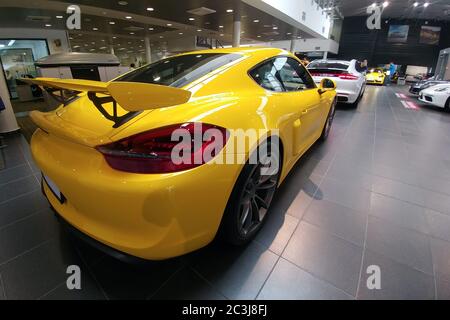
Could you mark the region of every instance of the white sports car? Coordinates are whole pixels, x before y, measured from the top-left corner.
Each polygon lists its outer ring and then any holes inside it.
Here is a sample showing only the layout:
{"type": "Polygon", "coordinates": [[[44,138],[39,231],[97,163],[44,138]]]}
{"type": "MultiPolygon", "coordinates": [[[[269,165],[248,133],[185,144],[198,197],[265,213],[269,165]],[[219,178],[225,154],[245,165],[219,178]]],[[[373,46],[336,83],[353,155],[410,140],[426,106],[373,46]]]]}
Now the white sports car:
{"type": "Polygon", "coordinates": [[[434,86],[433,86],[423,90],[419,92],[419,100],[425,103],[440,107],[450,111],[450,84],[439,84],[434,86]]]}

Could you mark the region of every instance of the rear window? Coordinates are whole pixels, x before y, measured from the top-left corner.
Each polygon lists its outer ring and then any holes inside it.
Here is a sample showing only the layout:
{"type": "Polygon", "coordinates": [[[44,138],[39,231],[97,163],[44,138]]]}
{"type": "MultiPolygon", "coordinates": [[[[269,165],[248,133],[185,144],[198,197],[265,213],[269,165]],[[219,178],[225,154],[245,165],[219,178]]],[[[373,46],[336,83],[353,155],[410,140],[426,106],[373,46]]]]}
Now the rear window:
{"type": "Polygon", "coordinates": [[[322,69],[341,70],[347,70],[350,64],[349,63],[341,62],[336,62],[330,61],[326,62],[322,61],[314,61],[309,64],[307,68],[310,69],[322,69]]]}
{"type": "Polygon", "coordinates": [[[240,54],[212,53],[206,54],[191,54],[167,58],[145,66],[123,76],[114,81],[137,82],[155,84],[176,87],[182,87],[219,68],[242,57],[240,54]]]}

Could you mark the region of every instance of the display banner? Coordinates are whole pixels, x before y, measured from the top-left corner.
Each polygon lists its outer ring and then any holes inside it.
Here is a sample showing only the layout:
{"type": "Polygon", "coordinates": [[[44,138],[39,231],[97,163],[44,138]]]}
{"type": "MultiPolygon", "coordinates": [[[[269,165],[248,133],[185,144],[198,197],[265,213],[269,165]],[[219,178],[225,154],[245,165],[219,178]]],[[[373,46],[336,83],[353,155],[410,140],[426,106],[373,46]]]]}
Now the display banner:
{"type": "Polygon", "coordinates": [[[409,30],[409,25],[390,25],[388,35],[387,41],[389,42],[402,43],[406,43],[407,41],[409,30]]]}
{"type": "Polygon", "coordinates": [[[431,26],[422,26],[421,29],[419,42],[422,44],[437,45],[439,45],[441,27],[431,26]]]}

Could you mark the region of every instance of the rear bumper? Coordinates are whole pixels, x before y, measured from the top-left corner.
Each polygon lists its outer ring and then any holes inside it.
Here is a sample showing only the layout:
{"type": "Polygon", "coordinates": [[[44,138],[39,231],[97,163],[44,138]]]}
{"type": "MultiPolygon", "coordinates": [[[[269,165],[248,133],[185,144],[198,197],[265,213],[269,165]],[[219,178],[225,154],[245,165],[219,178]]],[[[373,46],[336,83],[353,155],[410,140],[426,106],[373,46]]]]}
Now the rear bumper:
{"type": "Polygon", "coordinates": [[[347,91],[345,91],[337,89],[337,94],[338,100],[339,102],[348,103],[353,103],[357,100],[359,96],[359,92],[347,91]]]}
{"type": "Polygon", "coordinates": [[[86,236],[114,250],[147,260],[160,260],[184,254],[204,246],[214,238],[217,231],[230,194],[242,165],[204,165],[191,170],[173,174],[133,174],[117,171],[110,168],[100,153],[93,148],[77,144],[48,134],[38,129],[32,138],[31,147],[33,156],[40,169],[54,181],[65,197],[66,201],[61,203],[44,182],[43,190],[51,205],[65,221],[86,236]]]}

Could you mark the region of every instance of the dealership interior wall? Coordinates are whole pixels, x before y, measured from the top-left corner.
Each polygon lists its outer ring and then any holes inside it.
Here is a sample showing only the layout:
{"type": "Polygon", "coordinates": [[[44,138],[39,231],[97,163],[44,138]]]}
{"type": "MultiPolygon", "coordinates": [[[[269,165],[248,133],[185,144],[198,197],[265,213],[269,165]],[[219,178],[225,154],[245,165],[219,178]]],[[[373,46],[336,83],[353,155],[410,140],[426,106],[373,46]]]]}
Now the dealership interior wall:
{"type": "MultiPolygon", "coordinates": [[[[33,300],[188,299],[196,300],[231,299],[335,299],[339,300],[370,299],[450,300],[450,30],[450,2],[441,0],[263,0],[243,0],[49,1],[1,0],[0,5],[0,220],[0,300],[29,299],[33,300]],[[69,113],[76,89],[102,95],[107,92],[104,84],[81,81],[81,89],[70,82],[61,87],[60,79],[71,78],[106,82],[145,65],[192,51],[213,49],[218,53],[258,54],[261,47],[269,47],[267,59],[274,52],[284,57],[292,52],[301,61],[295,60],[300,70],[309,69],[310,88],[319,97],[332,91],[321,83],[322,77],[331,77],[337,85],[337,107],[323,116],[333,124],[325,141],[317,140],[296,163],[276,191],[259,232],[243,246],[226,244],[220,236],[192,251],[188,244],[181,255],[149,260],[111,246],[114,240],[129,244],[133,252],[142,252],[145,244],[133,242],[141,235],[116,232],[109,243],[96,234],[81,231],[83,227],[106,231],[113,224],[103,208],[95,208],[96,219],[103,214],[106,220],[76,227],[65,221],[78,207],[74,205],[65,218],[59,211],[67,200],[44,170],[75,177],[71,183],[88,186],[100,183],[106,189],[125,190],[123,194],[110,196],[111,202],[136,207],[136,192],[135,183],[146,175],[138,174],[127,181],[125,172],[116,173],[93,143],[130,138],[111,125],[105,130],[102,109],[92,104],[93,119],[88,128],[70,131],[74,122],[89,119],[87,109],[69,113]],[[49,113],[58,133],[67,131],[50,142],[41,134],[39,141],[33,135],[43,120],[29,115],[35,110],[49,113]],[[81,13],[81,29],[67,29],[66,21],[75,10],[70,6],[79,6],[81,13]],[[367,18],[375,7],[381,11],[381,29],[367,29],[367,18]],[[81,288],[70,287],[67,280],[74,265],[81,271],[81,288]],[[83,150],[69,159],[72,164],[62,164],[54,150],[83,150]],[[55,103],[48,87],[52,86],[71,95],[55,103]],[[19,79],[43,77],[57,78],[56,85],[49,80],[39,86],[19,79]],[[76,176],[84,164],[93,166],[92,177],[76,176]],[[374,270],[381,272],[381,286],[370,285],[374,270]],[[354,59],[354,69],[338,69],[351,64],[354,59]],[[105,139],[99,132],[116,134],[105,139]],[[59,114],[51,117],[62,100],[59,114]],[[372,76],[382,80],[369,85],[372,76]],[[357,97],[355,103],[349,103],[352,94],[357,97]],[[58,122],[68,114],[68,123],[58,122]],[[38,143],[50,143],[40,150],[38,143]],[[57,144],[69,136],[69,142],[57,144]]],[[[154,179],[145,186],[156,194],[167,192],[151,205],[142,205],[142,221],[150,218],[151,232],[159,232],[169,225],[176,226],[151,244],[157,246],[171,236],[181,238],[196,225],[183,226],[186,216],[177,220],[161,211],[154,222],[154,207],[185,206],[191,223],[210,221],[210,211],[195,212],[189,205],[194,197],[202,196],[202,205],[221,193],[234,200],[235,186],[221,186],[232,174],[219,177],[212,171],[210,179],[191,176],[178,186],[165,181],[159,190],[154,179]],[[198,181],[207,181],[211,194],[197,195],[198,181]],[[181,191],[180,201],[170,195],[181,191]]],[[[225,112],[234,101],[248,101],[249,96],[264,93],[254,104],[259,118],[271,97],[283,96],[284,92],[274,94],[254,77],[246,97],[238,87],[231,100],[225,96],[231,92],[215,92],[208,102],[215,108],[197,107],[185,113],[198,120],[220,111],[217,121],[251,119],[251,111],[237,110],[235,116],[225,112]]],[[[224,86],[248,84],[256,63],[238,79],[228,80],[224,86]]],[[[88,194],[79,187],[78,199],[104,200],[106,191],[88,194]]],[[[142,121],[141,113],[131,108],[131,126],[142,121]]],[[[171,94],[180,99],[187,96],[185,90],[172,86],[171,94]]],[[[294,124],[295,131],[312,121],[300,117],[294,124]]],[[[189,89],[193,95],[213,78],[189,89]]],[[[173,106],[165,105],[153,113],[155,117],[173,106]]],[[[130,96],[137,91],[131,86],[125,88],[130,96]]],[[[299,110],[308,99],[298,98],[299,110]]],[[[230,210],[230,202],[225,202],[221,211],[230,210]]],[[[122,225],[129,227],[132,223],[125,219],[122,225]]],[[[173,177],[182,173],[154,176],[173,177]]],[[[155,85],[147,90],[155,94],[155,85]]],[[[288,108],[282,102],[276,108],[288,108]]],[[[208,52],[194,54],[200,58],[208,52]]]]}

